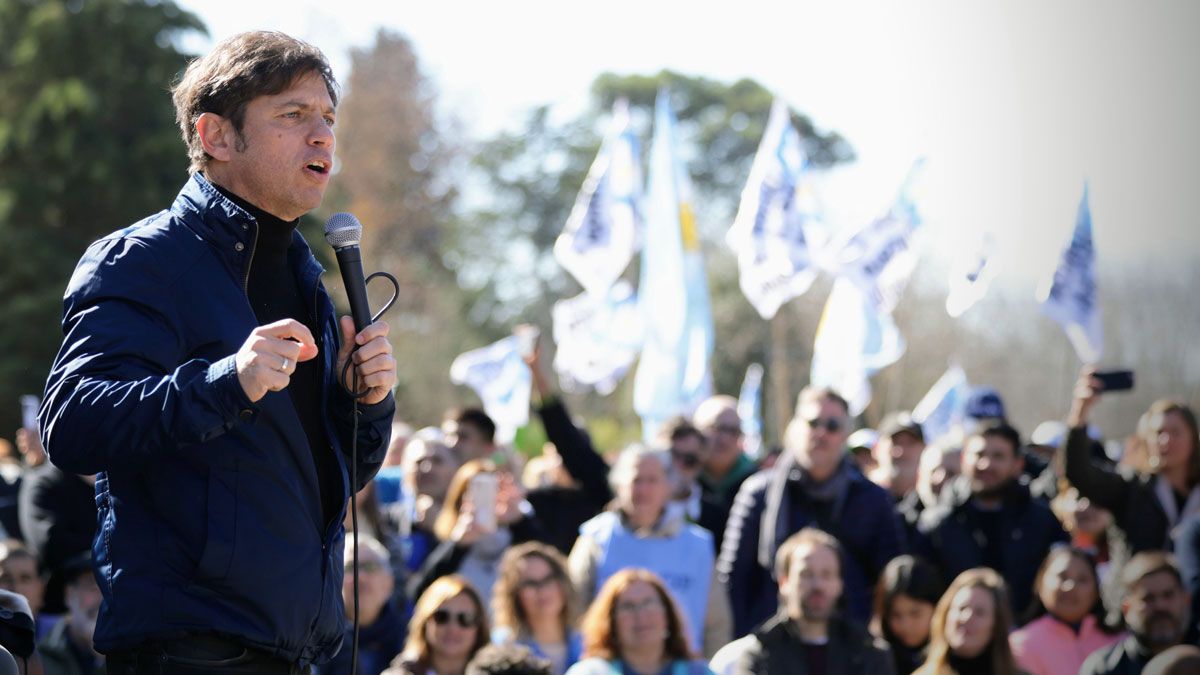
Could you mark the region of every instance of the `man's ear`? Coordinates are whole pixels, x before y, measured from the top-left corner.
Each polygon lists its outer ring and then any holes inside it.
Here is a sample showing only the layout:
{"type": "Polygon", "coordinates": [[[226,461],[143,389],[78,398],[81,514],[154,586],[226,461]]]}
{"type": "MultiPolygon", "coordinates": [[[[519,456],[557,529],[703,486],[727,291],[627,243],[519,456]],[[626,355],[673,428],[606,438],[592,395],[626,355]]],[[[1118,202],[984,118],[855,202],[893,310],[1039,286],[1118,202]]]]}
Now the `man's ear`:
{"type": "Polygon", "coordinates": [[[200,115],[196,122],[196,132],[204,150],[209,156],[218,161],[229,161],[234,152],[237,138],[237,133],[230,120],[214,113],[207,112],[200,115]]]}

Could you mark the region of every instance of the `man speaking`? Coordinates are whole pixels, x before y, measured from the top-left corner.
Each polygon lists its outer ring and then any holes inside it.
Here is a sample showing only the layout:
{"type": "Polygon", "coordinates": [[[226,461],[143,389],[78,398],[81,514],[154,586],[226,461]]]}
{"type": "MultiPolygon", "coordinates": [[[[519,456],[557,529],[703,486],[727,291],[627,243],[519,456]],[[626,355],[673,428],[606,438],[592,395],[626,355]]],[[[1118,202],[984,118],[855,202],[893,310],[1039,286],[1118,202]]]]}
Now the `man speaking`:
{"type": "Polygon", "coordinates": [[[324,55],[313,46],[272,31],[231,37],[191,64],[174,90],[175,107],[191,163],[191,178],[168,209],[92,244],[77,266],[64,299],[63,342],[48,379],[40,421],[48,454],[63,471],[97,475],[98,528],[93,550],[95,571],[103,596],[94,647],[108,656],[108,673],[302,673],[336,653],[342,640],[343,517],[348,497],[374,475],[386,450],[395,404],[390,392],[396,377],[386,324],[377,321],[356,334],[350,316],[339,319],[320,281],[321,268],[295,228],[300,216],[321,204],[333,166],[336,83],[324,55]],[[350,379],[356,374],[360,391],[356,425],[350,379]],[[347,480],[356,455],[357,486],[347,480]]]}

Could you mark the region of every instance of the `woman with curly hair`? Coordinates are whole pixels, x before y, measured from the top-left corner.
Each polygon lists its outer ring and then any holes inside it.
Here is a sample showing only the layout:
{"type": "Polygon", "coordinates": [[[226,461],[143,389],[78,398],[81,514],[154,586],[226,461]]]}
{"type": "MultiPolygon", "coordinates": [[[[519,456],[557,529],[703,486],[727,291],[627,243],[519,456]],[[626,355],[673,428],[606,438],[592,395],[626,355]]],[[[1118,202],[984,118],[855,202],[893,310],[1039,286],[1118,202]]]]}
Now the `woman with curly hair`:
{"type": "Polygon", "coordinates": [[[569,669],[568,675],[710,675],[711,671],[703,661],[693,660],[683,618],[676,604],[660,578],[648,569],[630,568],[616,573],[605,582],[583,620],[584,650],[585,659],[569,669]]]}
{"type": "Polygon", "coordinates": [[[529,648],[535,655],[550,661],[554,675],[561,675],[582,657],[582,637],[572,627],[576,620],[575,594],[567,574],[565,557],[554,547],[538,542],[528,542],[507,550],[501,560],[498,580],[494,588],[492,604],[495,627],[492,634],[493,642],[499,644],[516,643],[529,648]]]}

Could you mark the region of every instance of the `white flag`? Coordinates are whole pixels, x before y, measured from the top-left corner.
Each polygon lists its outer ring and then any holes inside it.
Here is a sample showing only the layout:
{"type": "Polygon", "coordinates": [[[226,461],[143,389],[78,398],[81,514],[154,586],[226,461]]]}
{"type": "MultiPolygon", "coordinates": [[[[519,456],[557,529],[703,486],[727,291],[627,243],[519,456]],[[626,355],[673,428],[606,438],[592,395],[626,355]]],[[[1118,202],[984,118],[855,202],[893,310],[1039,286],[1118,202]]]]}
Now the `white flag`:
{"type": "Polygon", "coordinates": [[[874,306],[852,282],[839,277],[835,282],[818,324],[812,358],[810,379],[811,385],[831,387],[845,398],[849,404],[851,415],[859,415],[870,402],[872,393],[869,378],[880,369],[897,361],[905,353],[906,344],[890,315],[879,313],[874,306]]]}
{"type": "Polygon", "coordinates": [[[921,425],[926,439],[930,441],[936,440],[961,424],[965,417],[964,412],[966,400],[970,393],[969,385],[964,371],[957,365],[953,365],[938,379],[913,410],[912,419],[921,425]]]}
{"type": "Polygon", "coordinates": [[[916,265],[917,255],[913,247],[913,236],[921,221],[911,194],[914,182],[923,164],[923,160],[919,159],[912,166],[898,197],[887,213],[855,233],[842,247],[837,255],[837,262],[841,276],[850,280],[860,288],[879,313],[888,314],[894,309],[916,265]]]}
{"type": "Polygon", "coordinates": [[[762,449],[761,394],[761,389],[763,374],[763,367],[757,363],[751,363],[748,367],[740,390],[737,407],[737,411],[742,424],[742,428],[744,435],[744,452],[753,459],[759,459],[762,449]]]}
{"type": "Polygon", "coordinates": [[[985,231],[979,237],[972,247],[963,255],[955,256],[951,268],[946,306],[947,313],[954,318],[959,317],[985,295],[990,284],[996,273],[996,264],[994,258],[994,238],[990,231],[985,231]]]}
{"type": "Polygon", "coordinates": [[[555,242],[554,254],[559,263],[577,279],[587,292],[601,298],[625,269],[633,254],[641,229],[640,201],[641,197],[640,153],[636,137],[630,127],[627,103],[622,99],[615,104],[610,128],[591,167],[562,233],[555,242]]]}
{"type": "Polygon", "coordinates": [[[602,395],[610,394],[637,358],[642,342],[642,320],[632,288],[626,281],[618,280],[604,297],[598,298],[586,292],[575,297],[556,302],[552,311],[554,340],[557,347],[554,366],[566,391],[573,391],[589,388],[602,395]]]}
{"type": "Polygon", "coordinates": [[[1103,350],[1102,317],[1098,299],[1095,277],[1096,264],[1087,184],[1078,209],[1076,224],[1069,242],[1061,254],[1058,266],[1051,278],[1038,289],[1038,297],[1042,311],[1063,326],[1071,343],[1081,360],[1086,363],[1095,363],[1101,357],[1103,350]]]}
{"type": "Polygon", "coordinates": [[[787,105],[777,98],[773,106],[733,223],[726,235],[726,242],[738,257],[740,287],[748,300],[764,319],[771,319],[785,302],[804,293],[810,286],[816,274],[805,232],[805,223],[813,217],[799,197],[798,182],[807,162],[799,135],[791,123],[787,105]]]}
{"type": "Polygon", "coordinates": [[[508,336],[486,347],[466,352],[457,357],[451,364],[450,378],[453,383],[468,386],[474,390],[481,400],[484,409],[496,425],[496,441],[504,445],[512,441],[516,430],[528,422],[531,382],[531,373],[521,357],[519,339],[515,336],[508,336]]]}

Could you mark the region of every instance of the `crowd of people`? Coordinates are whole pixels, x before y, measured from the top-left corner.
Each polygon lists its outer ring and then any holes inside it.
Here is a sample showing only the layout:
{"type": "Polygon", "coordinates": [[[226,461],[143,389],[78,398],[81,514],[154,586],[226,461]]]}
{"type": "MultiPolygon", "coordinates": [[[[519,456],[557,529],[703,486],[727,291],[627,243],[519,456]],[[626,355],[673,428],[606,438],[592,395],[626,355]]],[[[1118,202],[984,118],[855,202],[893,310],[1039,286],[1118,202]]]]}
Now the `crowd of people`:
{"type": "MultiPolygon", "coordinates": [[[[661,428],[657,442],[604,453],[593,446],[582,421],[571,417],[535,352],[531,357],[535,406],[549,439],[541,454],[525,461],[494,442],[495,427],[480,409],[452,410],[440,426],[415,430],[397,421],[384,467],[360,497],[358,672],[461,674],[487,644],[518,647],[553,673],[971,673],[1053,675],[1177,672],[1198,657],[1196,591],[1200,581],[1200,450],[1194,413],[1186,404],[1158,402],[1146,413],[1122,458],[1110,458],[1087,417],[1102,388],[1085,370],[1064,423],[1050,424],[1028,444],[1008,421],[998,392],[982,387],[972,394],[961,429],[931,442],[906,411],[887,415],[865,449],[858,448],[846,402],[833,390],[809,388],[801,393],[780,449],[756,463],[745,453],[735,399],[718,395],[661,428]],[[495,490],[476,490],[474,481],[487,473],[495,490]]],[[[317,672],[329,675],[349,673],[349,647],[317,672]]],[[[351,614],[353,555],[347,546],[344,598],[351,614]]]]}

